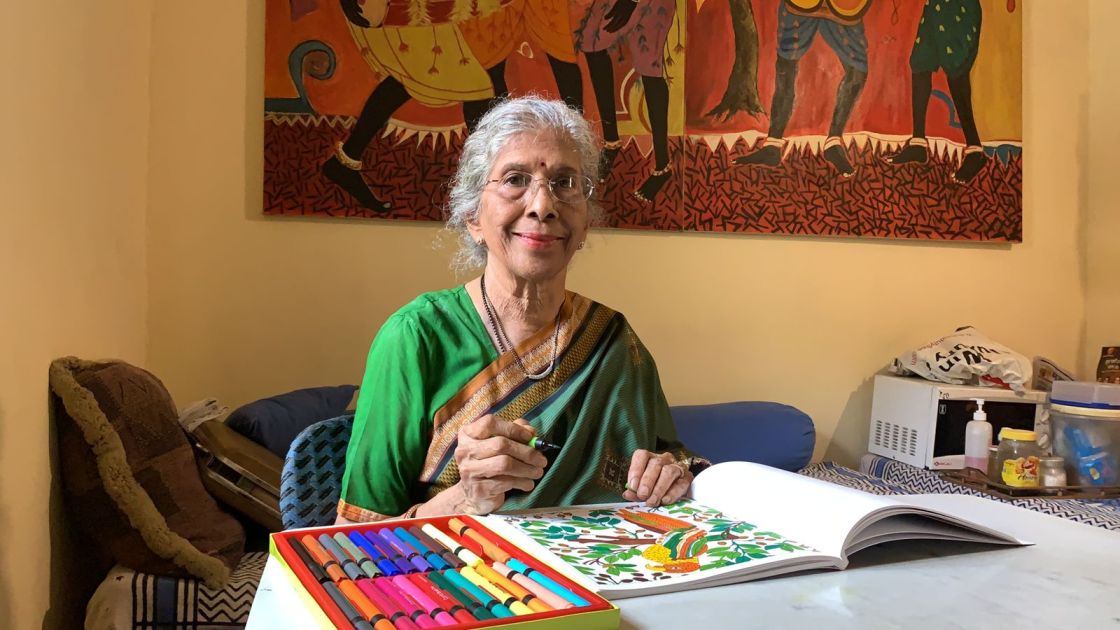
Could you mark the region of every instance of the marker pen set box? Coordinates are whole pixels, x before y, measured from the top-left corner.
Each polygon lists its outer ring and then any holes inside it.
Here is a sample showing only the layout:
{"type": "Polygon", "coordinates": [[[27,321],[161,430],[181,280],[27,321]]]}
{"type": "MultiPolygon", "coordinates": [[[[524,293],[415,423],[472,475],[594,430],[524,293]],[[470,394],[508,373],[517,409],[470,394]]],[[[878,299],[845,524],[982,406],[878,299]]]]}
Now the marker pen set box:
{"type": "Polygon", "coordinates": [[[420,628],[529,628],[533,630],[568,629],[591,630],[619,628],[619,609],[605,599],[548,567],[545,563],[487,528],[480,520],[462,515],[451,517],[407,519],[353,525],[297,529],[271,534],[270,551],[303,598],[303,604],[322,628],[396,630],[420,628]]]}

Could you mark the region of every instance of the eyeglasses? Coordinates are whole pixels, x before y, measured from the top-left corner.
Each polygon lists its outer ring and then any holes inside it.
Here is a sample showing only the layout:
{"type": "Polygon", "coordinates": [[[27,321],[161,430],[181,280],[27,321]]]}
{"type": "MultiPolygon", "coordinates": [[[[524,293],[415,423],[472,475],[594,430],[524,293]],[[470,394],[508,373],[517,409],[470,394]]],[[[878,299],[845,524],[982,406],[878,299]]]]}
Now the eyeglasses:
{"type": "Polygon", "coordinates": [[[546,179],[538,179],[527,173],[519,171],[509,171],[500,178],[496,179],[486,180],[486,183],[498,183],[497,193],[506,200],[513,202],[531,199],[531,195],[527,197],[526,193],[530,190],[535,182],[547,182],[549,191],[554,200],[561,203],[574,204],[589,199],[594,191],[594,182],[590,177],[572,174],[561,175],[546,179]]]}

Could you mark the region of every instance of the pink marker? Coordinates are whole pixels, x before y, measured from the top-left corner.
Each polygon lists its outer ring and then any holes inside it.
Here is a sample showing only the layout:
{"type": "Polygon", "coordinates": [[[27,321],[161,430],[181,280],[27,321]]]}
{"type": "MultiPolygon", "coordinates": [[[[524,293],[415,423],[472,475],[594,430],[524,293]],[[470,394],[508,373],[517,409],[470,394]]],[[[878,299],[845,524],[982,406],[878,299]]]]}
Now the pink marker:
{"type": "Polygon", "coordinates": [[[391,582],[389,578],[384,577],[372,581],[375,587],[381,590],[384,596],[398,604],[399,609],[403,610],[414,623],[421,628],[429,628],[438,627],[442,625],[436,622],[391,582]]]}
{"type": "Polygon", "coordinates": [[[421,590],[403,574],[390,579],[393,583],[397,587],[413,600],[435,620],[440,626],[457,625],[459,622],[421,590]]]}
{"type": "Polygon", "coordinates": [[[374,586],[372,579],[363,579],[356,582],[357,586],[370,600],[377,607],[384,613],[397,630],[421,630],[398,605],[388,600],[381,591],[374,586]]]}

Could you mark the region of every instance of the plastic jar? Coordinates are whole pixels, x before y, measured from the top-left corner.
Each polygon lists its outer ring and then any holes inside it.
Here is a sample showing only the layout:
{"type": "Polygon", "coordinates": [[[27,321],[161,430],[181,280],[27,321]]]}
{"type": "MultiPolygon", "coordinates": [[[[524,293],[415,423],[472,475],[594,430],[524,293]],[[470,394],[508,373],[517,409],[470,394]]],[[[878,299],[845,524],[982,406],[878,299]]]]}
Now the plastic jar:
{"type": "Polygon", "coordinates": [[[1039,459],[1042,453],[1037,443],[1037,435],[1034,431],[1014,429],[1005,427],[1001,429],[999,435],[1000,441],[998,449],[998,467],[1001,475],[1000,480],[1005,485],[1018,488],[1039,488],[1039,459]]]}
{"type": "Polygon", "coordinates": [[[1055,382],[1050,397],[1050,415],[1054,453],[1065,458],[1068,477],[1077,486],[1107,486],[1120,484],[1120,385],[1086,382],[1055,382]]]}

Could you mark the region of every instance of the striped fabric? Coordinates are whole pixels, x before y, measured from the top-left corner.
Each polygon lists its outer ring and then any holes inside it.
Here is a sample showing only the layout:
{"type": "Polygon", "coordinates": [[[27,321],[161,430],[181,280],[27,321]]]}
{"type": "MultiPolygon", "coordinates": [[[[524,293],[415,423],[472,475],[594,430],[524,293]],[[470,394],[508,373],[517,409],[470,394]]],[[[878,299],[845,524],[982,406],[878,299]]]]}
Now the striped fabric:
{"type": "Polygon", "coordinates": [[[211,589],[194,579],[168,577],[136,572],[119,565],[113,568],[87,604],[85,624],[86,630],[217,630],[244,628],[268,554],[264,552],[251,552],[244,555],[223,589],[211,589]]]}

